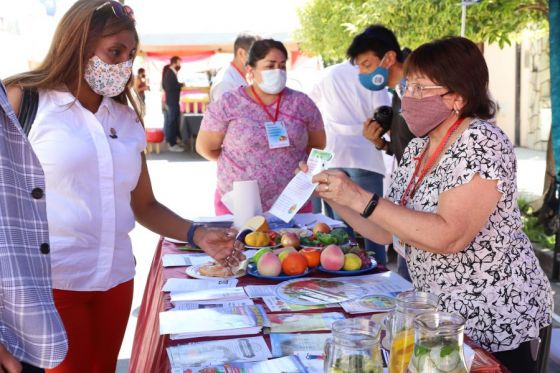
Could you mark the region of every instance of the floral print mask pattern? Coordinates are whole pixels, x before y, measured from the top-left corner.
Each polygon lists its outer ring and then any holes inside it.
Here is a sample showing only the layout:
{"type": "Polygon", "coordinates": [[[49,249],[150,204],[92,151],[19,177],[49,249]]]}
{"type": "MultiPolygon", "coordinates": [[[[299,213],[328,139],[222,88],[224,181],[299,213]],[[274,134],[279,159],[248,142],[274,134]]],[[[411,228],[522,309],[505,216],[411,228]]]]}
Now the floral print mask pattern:
{"type": "Polygon", "coordinates": [[[94,55],[88,62],[86,68],[84,78],[92,90],[101,96],[112,97],[116,96],[123,92],[132,73],[132,59],[118,64],[109,64],[101,60],[98,56],[94,55]]]}

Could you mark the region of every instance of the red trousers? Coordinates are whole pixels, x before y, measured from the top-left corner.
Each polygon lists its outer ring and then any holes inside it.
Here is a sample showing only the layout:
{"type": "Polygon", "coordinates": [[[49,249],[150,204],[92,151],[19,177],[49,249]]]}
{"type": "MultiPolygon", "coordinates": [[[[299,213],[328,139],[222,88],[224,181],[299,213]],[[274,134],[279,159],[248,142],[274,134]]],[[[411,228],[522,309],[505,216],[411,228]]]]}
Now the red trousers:
{"type": "Polygon", "coordinates": [[[53,369],[46,369],[46,373],[106,373],[115,372],[118,355],[124,336],[127,323],[130,314],[133,294],[133,279],[106,291],[79,291],[53,290],[54,301],[67,333],[69,349],[66,357],[60,365],[53,369]]]}

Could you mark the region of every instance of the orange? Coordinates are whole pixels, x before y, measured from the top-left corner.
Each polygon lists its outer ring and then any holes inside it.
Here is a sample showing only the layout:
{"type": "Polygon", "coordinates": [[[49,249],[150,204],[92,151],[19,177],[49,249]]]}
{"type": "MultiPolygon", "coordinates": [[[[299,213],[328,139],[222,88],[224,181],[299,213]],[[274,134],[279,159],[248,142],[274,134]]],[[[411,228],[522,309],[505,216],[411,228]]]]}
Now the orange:
{"type": "Polygon", "coordinates": [[[315,267],[319,265],[320,261],[321,251],[317,249],[311,248],[307,248],[300,250],[299,253],[304,256],[307,262],[308,267],[315,267]]]}
{"type": "Polygon", "coordinates": [[[304,273],[307,268],[307,260],[303,255],[298,252],[292,252],[287,255],[282,262],[282,269],[285,275],[298,275],[304,273]]]}

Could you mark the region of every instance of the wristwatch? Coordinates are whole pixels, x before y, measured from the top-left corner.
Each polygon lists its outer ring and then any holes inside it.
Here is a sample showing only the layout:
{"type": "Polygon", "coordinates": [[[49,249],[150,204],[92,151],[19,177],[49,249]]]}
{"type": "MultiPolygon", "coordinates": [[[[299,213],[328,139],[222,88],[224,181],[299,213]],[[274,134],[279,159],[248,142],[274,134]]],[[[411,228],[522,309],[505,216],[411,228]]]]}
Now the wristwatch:
{"type": "Polygon", "coordinates": [[[202,227],[202,224],[194,223],[196,222],[191,222],[191,225],[187,233],[187,242],[192,245],[195,246],[197,245],[194,242],[194,235],[197,228],[202,227]]]}
{"type": "Polygon", "coordinates": [[[373,194],[373,195],[366,206],[363,211],[360,215],[365,218],[368,218],[373,212],[377,206],[380,198],[378,194],[374,193],[373,194]]]}

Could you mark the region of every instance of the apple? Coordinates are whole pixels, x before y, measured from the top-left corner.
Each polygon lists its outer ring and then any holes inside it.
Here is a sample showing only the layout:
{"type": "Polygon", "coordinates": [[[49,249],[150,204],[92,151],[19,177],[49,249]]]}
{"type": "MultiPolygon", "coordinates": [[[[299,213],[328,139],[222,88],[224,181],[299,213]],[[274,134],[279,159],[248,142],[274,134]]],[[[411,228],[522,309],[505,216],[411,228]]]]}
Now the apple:
{"type": "Polygon", "coordinates": [[[283,252],[287,251],[288,252],[297,252],[297,250],[293,247],[281,247],[283,248],[278,248],[273,250],[273,253],[277,255],[279,255],[283,252]]]}
{"type": "Polygon", "coordinates": [[[318,223],[314,226],[313,230],[313,234],[317,237],[317,233],[321,232],[322,233],[330,233],[331,229],[326,223],[318,223]]]}
{"type": "Polygon", "coordinates": [[[287,256],[287,255],[291,253],[292,252],[288,250],[284,250],[286,251],[283,251],[278,254],[278,259],[279,257],[281,264],[283,261],[287,256]]]}
{"type": "Polygon", "coordinates": [[[287,232],[289,233],[284,233],[281,238],[281,245],[284,247],[291,247],[298,248],[300,245],[300,240],[297,234],[296,234],[292,232],[287,232]]]}

